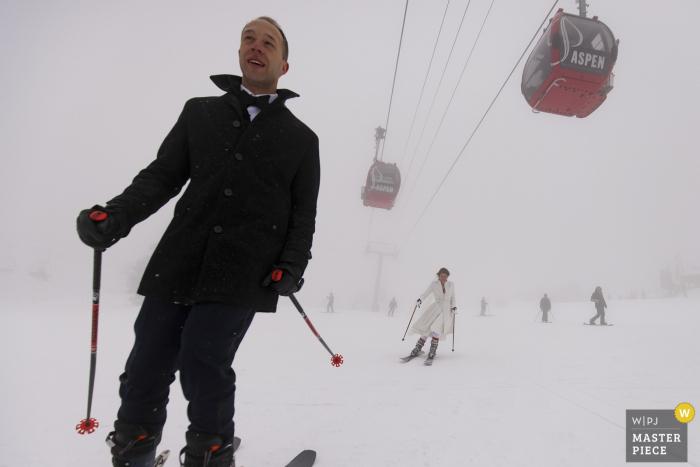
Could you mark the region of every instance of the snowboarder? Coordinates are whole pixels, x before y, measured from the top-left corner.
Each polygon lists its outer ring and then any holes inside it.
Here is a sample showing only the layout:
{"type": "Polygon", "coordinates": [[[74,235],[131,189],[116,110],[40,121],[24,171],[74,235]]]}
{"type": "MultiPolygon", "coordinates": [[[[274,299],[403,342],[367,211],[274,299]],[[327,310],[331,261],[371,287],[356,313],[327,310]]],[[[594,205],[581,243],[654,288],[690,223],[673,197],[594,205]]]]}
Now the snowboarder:
{"type": "Polygon", "coordinates": [[[551,309],[551,302],[546,293],[545,293],[543,298],[542,298],[540,302],[540,306],[542,313],[542,322],[548,323],[548,313],[551,309]]]}
{"type": "Polygon", "coordinates": [[[419,354],[427,340],[432,336],[431,346],[426,363],[431,364],[436,352],[440,340],[445,340],[448,335],[453,332],[453,316],[457,311],[454,284],[448,280],[450,273],[446,268],[441,268],[437,274],[438,280],[432,282],[416,302],[418,307],[432,294],[435,300],[420,316],[411,328],[411,334],[418,334],[420,337],[410,356],[414,357],[419,354]]]}
{"type": "Polygon", "coordinates": [[[485,301],[485,297],[482,297],[481,302],[481,311],[480,315],[483,316],[485,315],[486,311],[486,306],[489,304],[485,301]]]}
{"type": "Polygon", "coordinates": [[[591,297],[591,301],[595,302],[595,305],[597,313],[589,322],[591,325],[595,324],[595,320],[600,316],[600,325],[608,325],[605,321],[605,309],[607,305],[602,292],[602,289],[599,285],[595,290],[591,297]]]}
{"type": "Polygon", "coordinates": [[[325,312],[334,312],[333,303],[334,305],[334,296],[332,291],[328,297],[326,297],[328,301],[327,307],[327,311],[325,312]]]}
{"type": "Polygon", "coordinates": [[[278,79],[288,71],[288,43],[280,26],[270,17],[259,17],[244,26],[238,53],[242,76],[218,75],[210,78],[225,94],[218,97],[193,98],[186,103],[181,115],[159,149],[157,158],[137,176],[122,194],[102,205],[81,212],[76,223],[80,239],[93,249],[107,249],[178,194],[189,180],[189,185],[175,207],[173,219],[151,258],[137,292],[145,297],[135,324],[135,342],[120,381],[121,402],[114,430],[108,438],[115,467],[152,467],[165,422],[169,388],[179,370],[183,392],[189,403],[187,412],[190,421],[182,454],[185,467],[229,467],[235,465],[233,450],[235,375],[231,365],[256,312],[275,312],[278,298],[298,291],[309,260],[315,224],[320,175],[318,137],[289,111],[284,102],[298,94],[277,87],[278,79]],[[107,219],[98,223],[88,217],[95,209],[107,213],[107,219]],[[272,281],[271,273],[279,268],[285,272],[279,282],[272,281]]]}
{"type": "Polygon", "coordinates": [[[392,297],[392,299],[390,303],[388,316],[393,316],[394,314],[394,312],[397,306],[397,303],[395,297],[392,297]]]}

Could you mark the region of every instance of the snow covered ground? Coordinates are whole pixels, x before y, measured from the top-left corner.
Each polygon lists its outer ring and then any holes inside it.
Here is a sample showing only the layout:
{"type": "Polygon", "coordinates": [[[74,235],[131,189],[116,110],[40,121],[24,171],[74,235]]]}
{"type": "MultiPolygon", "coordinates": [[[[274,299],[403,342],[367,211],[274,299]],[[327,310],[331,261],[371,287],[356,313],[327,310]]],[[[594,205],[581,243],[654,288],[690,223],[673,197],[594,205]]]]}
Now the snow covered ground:
{"type": "MultiPolygon", "coordinates": [[[[680,401],[700,406],[700,338],[700,298],[610,301],[607,320],[615,326],[605,328],[582,325],[594,312],[591,302],[553,304],[554,324],[532,322],[538,309],[537,303],[515,303],[490,311],[496,316],[483,318],[462,306],[457,317],[454,353],[451,340],[441,343],[433,367],[425,367],[419,359],[403,365],[398,358],[409,353],[416,339],[413,335],[401,341],[411,310],[399,310],[393,319],[382,313],[343,311],[327,315],[302,293],[299,297],[310,318],[332,350],[343,355],[345,362],[339,369],[331,365],[329,356],[285,298],[277,315],[258,314],[233,363],[238,376],[236,429],[243,442],[236,459],[239,467],[282,467],[303,448],[318,451],[317,466],[615,466],[625,464],[625,409],[673,409],[680,401]]],[[[102,424],[94,435],[78,436],[73,428],[85,415],[89,362],[90,315],[88,298],[36,303],[0,303],[0,467],[46,466],[111,465],[104,439],[111,427],[119,402],[116,385],[133,340],[131,328],[138,309],[125,296],[102,295],[96,390],[92,414],[102,424]]],[[[187,425],[186,406],[178,386],[174,385],[161,449],[180,450],[187,425]]],[[[689,424],[689,464],[700,466],[700,421],[689,424]]]]}

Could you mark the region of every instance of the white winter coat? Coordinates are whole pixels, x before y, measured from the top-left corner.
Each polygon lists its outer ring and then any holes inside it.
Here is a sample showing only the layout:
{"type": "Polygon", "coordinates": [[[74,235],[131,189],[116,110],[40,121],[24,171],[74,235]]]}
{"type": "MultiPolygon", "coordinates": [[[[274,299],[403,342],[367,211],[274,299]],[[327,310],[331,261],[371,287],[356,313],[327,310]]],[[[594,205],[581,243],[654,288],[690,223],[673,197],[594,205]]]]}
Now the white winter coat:
{"type": "Polygon", "coordinates": [[[428,297],[432,294],[435,300],[430,306],[425,309],[411,328],[411,334],[417,334],[430,337],[434,332],[440,335],[440,340],[445,340],[447,335],[453,332],[453,315],[451,309],[456,307],[455,291],[454,284],[448,280],[445,284],[445,291],[443,294],[442,285],[439,281],[434,281],[420,297],[421,302],[425,302],[428,297]]]}

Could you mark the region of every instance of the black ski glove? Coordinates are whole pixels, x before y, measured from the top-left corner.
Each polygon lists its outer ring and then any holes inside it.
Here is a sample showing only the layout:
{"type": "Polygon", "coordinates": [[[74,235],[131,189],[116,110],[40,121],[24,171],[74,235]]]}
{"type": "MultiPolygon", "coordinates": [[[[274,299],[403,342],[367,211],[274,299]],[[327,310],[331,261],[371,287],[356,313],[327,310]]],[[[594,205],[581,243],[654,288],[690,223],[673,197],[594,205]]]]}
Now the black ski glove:
{"type": "Polygon", "coordinates": [[[417,302],[416,301],[418,307],[420,307],[422,303],[421,299],[418,299],[417,302]]]}
{"type": "Polygon", "coordinates": [[[77,219],[77,231],[80,238],[83,243],[95,249],[103,250],[115,244],[121,237],[119,234],[120,227],[116,217],[110,214],[103,206],[95,205],[93,208],[81,211],[77,219]],[[91,216],[91,214],[97,211],[104,213],[107,217],[103,220],[99,220],[100,216],[95,215],[91,216]]]}
{"type": "Polygon", "coordinates": [[[456,312],[457,308],[455,307],[454,306],[451,310],[452,313],[455,314],[456,314],[456,312]]]}
{"type": "Polygon", "coordinates": [[[303,278],[296,280],[293,275],[285,268],[275,265],[273,265],[270,273],[266,276],[261,285],[266,287],[269,286],[281,296],[288,296],[299,291],[303,285],[304,281],[303,278]]]}

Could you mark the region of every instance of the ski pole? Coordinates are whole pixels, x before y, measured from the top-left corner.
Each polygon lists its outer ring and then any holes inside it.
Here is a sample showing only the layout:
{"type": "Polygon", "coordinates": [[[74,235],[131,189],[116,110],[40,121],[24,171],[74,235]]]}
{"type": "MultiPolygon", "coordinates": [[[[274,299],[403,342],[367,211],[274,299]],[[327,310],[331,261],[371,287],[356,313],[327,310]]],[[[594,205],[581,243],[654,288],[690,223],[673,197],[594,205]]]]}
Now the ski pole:
{"type": "Polygon", "coordinates": [[[455,322],[456,314],[454,314],[453,317],[453,343],[452,350],[454,353],[454,349],[455,329],[455,322]]]}
{"type": "Polygon", "coordinates": [[[408,325],[403,338],[402,339],[403,342],[405,339],[405,337],[410,326],[410,324],[414,315],[418,305],[417,304],[415,308],[414,306],[414,309],[408,325]]]}
{"type": "Polygon", "coordinates": [[[554,319],[553,313],[550,309],[549,312],[552,316],[552,319],[554,319]]]}
{"type": "Polygon", "coordinates": [[[311,330],[330,354],[331,354],[332,358],[332,365],[339,367],[343,363],[343,359],[342,355],[334,354],[322,338],[315,329],[314,327],[303,310],[301,306],[295,297],[294,294],[290,294],[289,297],[311,330]]]}
{"type": "MultiPolygon", "coordinates": [[[[339,367],[343,363],[343,359],[342,355],[334,354],[333,353],[322,338],[315,329],[305,313],[303,309],[293,294],[290,294],[289,297],[313,333],[332,356],[332,365],[339,367]]],[[[281,280],[283,275],[283,271],[279,269],[272,272],[271,278],[273,282],[277,282],[281,280]]]]}
{"type": "Polygon", "coordinates": [[[536,321],[539,316],[539,315],[541,312],[540,310],[536,316],[536,318],[532,321],[536,321]]]}
{"type": "MultiPolygon", "coordinates": [[[[89,383],[87,411],[87,416],[76,427],[77,432],[81,435],[87,433],[91,435],[99,425],[95,418],[91,418],[91,408],[93,395],[96,367],[97,338],[98,334],[99,304],[99,300],[101,276],[101,268],[102,250],[94,249],[93,272],[92,314],[91,339],[91,353],[89,383]]],[[[90,214],[90,219],[99,222],[103,221],[108,217],[106,213],[99,211],[95,211],[90,214]]]]}

